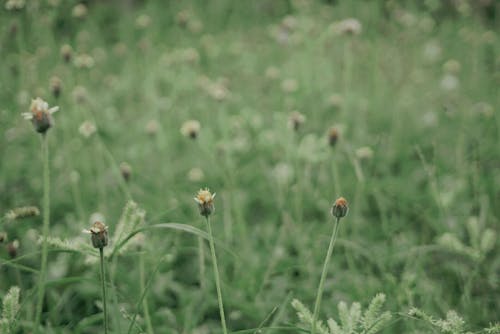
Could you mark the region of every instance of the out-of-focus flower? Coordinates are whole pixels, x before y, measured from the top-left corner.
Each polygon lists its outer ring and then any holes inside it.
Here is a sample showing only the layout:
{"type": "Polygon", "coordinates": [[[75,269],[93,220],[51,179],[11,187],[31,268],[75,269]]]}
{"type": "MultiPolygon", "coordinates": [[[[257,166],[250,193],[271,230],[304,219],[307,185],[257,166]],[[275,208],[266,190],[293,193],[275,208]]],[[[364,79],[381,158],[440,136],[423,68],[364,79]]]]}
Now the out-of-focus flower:
{"type": "Polygon", "coordinates": [[[65,44],[61,46],[60,52],[61,56],[66,63],[69,63],[71,60],[73,54],[73,50],[71,46],[67,44],[65,44]]]}
{"type": "Polygon", "coordinates": [[[136,19],[135,23],[138,28],[143,29],[147,28],[151,23],[151,17],[145,14],[140,14],[136,19]]]}
{"type": "Polygon", "coordinates": [[[74,100],[77,104],[82,104],[87,102],[88,100],[88,94],[87,89],[83,86],[77,86],[73,89],[72,94],[72,96],[74,100]]]}
{"type": "Polygon", "coordinates": [[[335,34],[342,35],[359,35],[362,31],[362,25],[360,21],[354,18],[349,18],[338,22],[333,23],[332,27],[331,28],[335,34]]]}
{"type": "Polygon", "coordinates": [[[279,78],[280,74],[280,72],[278,68],[273,66],[270,66],[266,69],[265,74],[266,78],[270,79],[271,80],[275,80],[279,78]]]}
{"type": "Polygon", "coordinates": [[[190,138],[195,139],[197,138],[201,129],[201,127],[200,123],[196,120],[189,120],[185,122],[184,122],[182,126],[181,127],[181,133],[185,136],[190,138]]]}
{"type": "Polygon", "coordinates": [[[119,167],[120,167],[120,171],[124,180],[128,182],[130,180],[132,173],[132,167],[126,162],[122,162],[119,167]]]}
{"type": "Polygon", "coordinates": [[[343,97],[339,94],[333,94],[328,97],[327,102],[328,107],[332,108],[337,109],[341,108],[343,104],[343,97]]]}
{"type": "Polygon", "coordinates": [[[328,131],[328,142],[331,147],[334,147],[336,144],[338,140],[339,136],[339,130],[335,127],[331,127],[328,131]]]}
{"type": "Polygon", "coordinates": [[[15,240],[7,244],[7,251],[9,255],[12,259],[16,257],[17,257],[20,244],[18,240],[15,240]]]}
{"type": "Polygon", "coordinates": [[[73,17],[81,19],[86,17],[88,12],[88,10],[85,4],[81,3],[80,3],[76,5],[75,5],[72,10],[72,15],[73,17]]]}
{"type": "Polygon", "coordinates": [[[334,202],[334,203],[331,210],[332,215],[337,218],[341,218],[346,216],[348,212],[349,206],[348,208],[348,203],[345,198],[341,197],[334,202]]]}
{"type": "Polygon", "coordinates": [[[289,125],[294,131],[298,131],[300,127],[305,121],[306,120],[305,116],[297,111],[295,111],[290,115],[289,120],[289,125]]]}
{"type": "Polygon", "coordinates": [[[24,8],[26,3],[25,0],[8,0],[5,4],[5,9],[10,10],[20,10],[24,8]]]}
{"type": "Polygon", "coordinates": [[[57,106],[50,108],[47,102],[38,97],[32,101],[30,108],[31,112],[22,114],[25,119],[31,120],[36,131],[43,134],[50,128],[54,125],[52,114],[59,110],[57,106]]]}
{"type": "Polygon", "coordinates": [[[203,170],[199,168],[195,167],[197,168],[192,168],[188,173],[188,180],[192,182],[198,182],[203,180],[204,176],[203,170]]]}
{"type": "Polygon", "coordinates": [[[432,40],[428,42],[427,42],[424,48],[423,54],[425,59],[430,62],[435,62],[441,58],[442,50],[442,49],[440,45],[437,41],[433,40],[432,40]]]}
{"type": "Polygon", "coordinates": [[[88,138],[94,134],[97,130],[97,129],[95,125],[92,121],[86,120],[88,121],[84,121],[79,127],[79,133],[86,138],[88,138]]]}
{"type": "Polygon", "coordinates": [[[294,172],[293,168],[289,164],[282,162],[280,162],[273,168],[272,173],[273,177],[279,185],[283,186],[289,184],[293,178],[294,172]]]}
{"type": "Polygon", "coordinates": [[[75,55],[74,64],[77,68],[91,69],[95,64],[95,61],[93,57],[87,54],[80,54],[76,56],[75,55]]]}
{"type": "Polygon", "coordinates": [[[297,80],[293,79],[285,79],[284,81],[283,79],[281,86],[282,90],[286,93],[292,93],[297,91],[299,86],[297,80]]]}
{"type": "Polygon", "coordinates": [[[62,82],[60,78],[56,76],[53,76],[50,80],[50,88],[52,93],[55,98],[57,98],[60,96],[62,88],[62,82]]]}
{"type": "Polygon", "coordinates": [[[360,160],[369,160],[373,157],[374,153],[372,149],[370,147],[366,146],[365,147],[361,147],[356,150],[355,153],[356,157],[360,160]]]}
{"type": "Polygon", "coordinates": [[[156,120],[149,120],[145,127],[145,130],[147,134],[153,136],[157,134],[160,128],[160,125],[158,121],[156,120]]]}
{"type": "Polygon", "coordinates": [[[459,73],[461,69],[461,65],[458,61],[454,59],[449,59],[451,60],[446,61],[444,65],[443,66],[443,70],[448,73],[451,74],[457,74],[459,73]]]}
{"type": "Polygon", "coordinates": [[[457,89],[459,85],[459,81],[457,77],[451,74],[446,74],[442,79],[440,83],[440,86],[443,90],[448,91],[452,91],[457,89]]]}

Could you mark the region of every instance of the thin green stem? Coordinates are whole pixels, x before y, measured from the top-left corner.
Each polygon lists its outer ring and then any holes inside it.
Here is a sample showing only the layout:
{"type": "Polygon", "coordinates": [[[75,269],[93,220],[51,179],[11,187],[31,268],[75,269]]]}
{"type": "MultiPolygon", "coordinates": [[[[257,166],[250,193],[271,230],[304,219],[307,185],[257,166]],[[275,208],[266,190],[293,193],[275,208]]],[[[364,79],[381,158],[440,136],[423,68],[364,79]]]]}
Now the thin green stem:
{"type": "Polygon", "coordinates": [[[103,304],[104,327],[104,333],[107,334],[108,332],[107,310],[106,285],[105,280],[104,259],[103,248],[99,248],[100,256],[101,277],[102,294],[103,304]]]}
{"type": "Polygon", "coordinates": [[[198,249],[199,269],[199,278],[201,290],[204,291],[205,289],[205,279],[204,281],[205,273],[205,250],[204,245],[203,238],[199,236],[198,239],[198,249]]]}
{"type": "Polygon", "coordinates": [[[218,299],[219,307],[221,322],[223,329],[223,333],[226,334],[228,333],[227,330],[223,305],[221,289],[220,285],[220,281],[217,262],[214,242],[211,225],[209,217],[207,215],[206,219],[209,236],[209,240],[213,264],[215,281],[216,285],[218,299]]]}
{"type": "Polygon", "coordinates": [[[337,236],[340,223],[340,218],[337,218],[334,227],[327,253],[323,267],[319,285],[315,304],[314,308],[312,325],[311,334],[315,334],[316,330],[316,326],[321,303],[324,286],[324,282],[326,278],[327,271],[333,249],[337,236]]]}
{"type": "MultiPolygon", "coordinates": [[[[144,311],[144,316],[148,334],[154,334],[150,316],[148,303],[147,300],[147,296],[146,294],[142,302],[142,306],[144,311]]],[[[141,291],[145,291],[145,267],[144,252],[141,252],[140,257],[139,255],[140,267],[140,289],[141,291]]]]}
{"type": "Polygon", "coordinates": [[[49,161],[49,155],[48,138],[46,132],[42,136],[42,149],[43,171],[43,217],[42,240],[42,251],[41,266],[38,285],[38,289],[37,302],[35,312],[35,324],[34,333],[38,334],[41,321],[41,316],[45,291],[45,284],[47,272],[48,246],[47,238],[48,239],[50,224],[50,184],[49,161]]]}

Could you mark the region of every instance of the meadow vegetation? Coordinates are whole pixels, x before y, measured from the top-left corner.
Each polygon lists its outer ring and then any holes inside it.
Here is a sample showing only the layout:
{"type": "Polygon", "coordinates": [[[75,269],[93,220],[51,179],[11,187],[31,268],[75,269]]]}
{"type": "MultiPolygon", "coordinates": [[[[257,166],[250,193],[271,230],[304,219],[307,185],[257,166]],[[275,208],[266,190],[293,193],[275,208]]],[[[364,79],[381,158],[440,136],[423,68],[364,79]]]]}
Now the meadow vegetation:
{"type": "Polygon", "coordinates": [[[5,0],[0,10],[0,334],[171,333],[175,334],[256,333],[372,334],[377,333],[500,333],[500,252],[498,234],[500,214],[500,41],[500,6],[496,1],[290,0],[139,1],[5,0]],[[332,206],[339,197],[346,198],[345,207],[332,206]]]}

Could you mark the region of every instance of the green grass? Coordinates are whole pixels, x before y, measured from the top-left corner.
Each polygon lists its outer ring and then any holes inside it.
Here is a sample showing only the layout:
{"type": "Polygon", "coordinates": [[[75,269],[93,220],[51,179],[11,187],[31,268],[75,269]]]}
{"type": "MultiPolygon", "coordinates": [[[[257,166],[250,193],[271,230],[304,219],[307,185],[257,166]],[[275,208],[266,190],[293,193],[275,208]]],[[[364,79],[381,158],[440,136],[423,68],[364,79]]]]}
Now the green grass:
{"type": "MultiPolygon", "coordinates": [[[[452,309],[464,318],[466,329],[475,332],[499,320],[500,298],[498,275],[500,264],[498,240],[500,172],[500,93],[499,5],[494,18],[472,1],[468,11],[438,2],[337,1],[333,6],[320,1],[191,1],[88,2],[88,15],[81,20],[70,15],[75,1],[63,1],[55,8],[44,1],[30,1],[19,11],[0,10],[0,216],[17,207],[35,205],[42,210],[43,168],[39,137],[20,114],[29,111],[30,99],[38,96],[59,107],[50,135],[50,237],[73,241],[71,245],[51,240],[42,322],[46,333],[102,333],[102,306],[99,258],[82,229],[91,227],[94,212],[103,215],[110,232],[110,246],[105,250],[108,300],[109,333],[158,333],[221,333],[217,296],[207,247],[204,283],[200,283],[200,243],[209,243],[193,197],[199,189],[207,187],[217,194],[212,224],[228,330],[232,332],[261,328],[265,333],[301,332],[291,301],[295,298],[312,310],[333,223],[329,209],[336,198],[343,195],[350,203],[326,276],[319,319],[338,318],[337,305],[342,301],[367,306],[377,293],[383,293],[393,320],[382,333],[427,333],[436,327],[407,316],[413,306],[438,320],[452,309]],[[356,36],[335,35],[332,23],[352,16],[362,23],[362,33],[356,36]],[[195,141],[180,134],[183,122],[193,119],[202,125],[195,141]],[[296,133],[289,128],[287,120],[295,109],[307,118],[296,133]],[[72,63],[81,53],[93,56],[93,68],[78,68],[72,63]],[[54,75],[62,80],[62,96],[53,98],[49,83],[54,75]],[[327,131],[333,125],[341,131],[335,147],[328,146],[327,131]],[[78,131],[83,122],[91,121],[98,130],[87,138],[78,131]],[[74,49],[71,63],[64,63],[59,51],[65,43],[74,49]],[[119,169],[122,161],[131,165],[131,179],[124,180],[119,169]],[[282,87],[287,78],[297,81],[297,90],[286,93],[282,87]],[[136,18],[143,14],[151,18],[148,27],[138,28],[136,18]],[[328,101],[335,93],[343,98],[340,107],[328,101]],[[269,66],[279,70],[276,79],[265,75],[269,66]],[[159,125],[156,134],[146,132],[149,122],[159,125]],[[362,147],[369,147],[374,155],[363,159],[362,147]],[[187,13],[187,27],[179,23],[180,12],[187,13]],[[74,99],[85,90],[84,102],[74,99]]],[[[42,215],[22,220],[0,220],[0,231],[8,233],[8,240],[0,245],[0,298],[13,286],[21,286],[17,333],[29,333],[33,327],[41,254],[42,215]],[[10,259],[6,246],[18,239],[17,258],[10,259]]]]}

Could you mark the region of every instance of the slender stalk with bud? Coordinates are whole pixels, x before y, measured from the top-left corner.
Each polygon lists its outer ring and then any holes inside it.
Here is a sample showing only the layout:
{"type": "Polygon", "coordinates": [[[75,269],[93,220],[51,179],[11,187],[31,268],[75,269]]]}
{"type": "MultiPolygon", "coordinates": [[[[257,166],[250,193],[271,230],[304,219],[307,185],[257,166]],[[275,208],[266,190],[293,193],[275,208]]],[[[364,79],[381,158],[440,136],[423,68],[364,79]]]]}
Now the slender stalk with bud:
{"type": "Polygon", "coordinates": [[[200,190],[194,199],[197,203],[200,211],[200,214],[206,218],[207,227],[209,236],[209,240],[214,271],[214,275],[216,286],[220,314],[221,322],[224,334],[228,334],[226,323],[222,298],[219,273],[218,268],[213,235],[210,220],[210,216],[215,210],[214,204],[214,200],[216,193],[212,194],[208,189],[203,189],[205,190],[200,190]]]}
{"type": "Polygon", "coordinates": [[[31,121],[36,132],[42,134],[42,145],[43,175],[43,206],[42,249],[42,254],[41,263],[38,286],[37,302],[35,312],[34,334],[38,334],[41,321],[41,317],[45,292],[45,282],[47,274],[48,244],[47,240],[50,229],[50,185],[49,162],[49,149],[47,132],[54,124],[52,114],[58,111],[59,107],[55,107],[49,108],[49,104],[39,97],[31,101],[30,112],[22,114],[24,118],[31,121]]]}
{"type": "Polygon", "coordinates": [[[328,266],[336,240],[339,228],[340,223],[340,219],[346,216],[348,211],[348,203],[342,196],[336,200],[331,209],[331,213],[335,219],[335,223],[331,237],[320,280],[313,313],[312,326],[311,330],[311,334],[315,334],[319,312],[320,308],[326,275],[328,270],[328,266]]]}
{"type": "Polygon", "coordinates": [[[107,307],[106,288],[105,279],[104,258],[104,254],[103,249],[107,246],[108,242],[108,228],[103,222],[96,221],[90,229],[91,230],[85,230],[84,232],[91,234],[91,239],[93,247],[99,249],[100,257],[101,284],[102,290],[103,307],[104,327],[104,333],[107,334],[108,333],[107,312],[107,307]]]}

